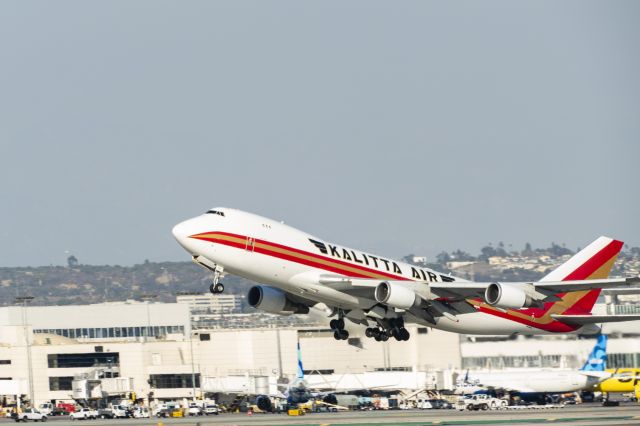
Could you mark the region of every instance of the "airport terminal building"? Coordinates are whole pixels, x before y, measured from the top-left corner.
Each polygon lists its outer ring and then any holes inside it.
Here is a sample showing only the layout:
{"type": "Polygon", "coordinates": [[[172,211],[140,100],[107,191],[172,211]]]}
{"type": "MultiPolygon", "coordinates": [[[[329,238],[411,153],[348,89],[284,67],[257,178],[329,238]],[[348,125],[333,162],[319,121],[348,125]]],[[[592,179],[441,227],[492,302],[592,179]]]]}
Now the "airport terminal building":
{"type": "Polygon", "coordinates": [[[199,397],[206,393],[231,392],[252,394],[276,392],[278,378],[295,377],[297,365],[296,343],[300,340],[305,368],[311,376],[315,374],[332,375],[359,374],[362,381],[365,374],[394,370],[399,373],[438,371],[457,368],[460,364],[458,336],[450,333],[413,329],[414,338],[410,342],[379,343],[365,337],[336,342],[331,331],[326,328],[312,327],[301,330],[263,323],[263,327],[250,329],[223,328],[192,331],[189,303],[145,303],[129,301],[93,305],[29,307],[15,306],[0,308],[0,392],[4,395],[32,395],[36,404],[52,400],[85,400],[107,396],[129,396],[133,391],[137,398],[173,399],[199,397]]]}
{"type": "MultiPolygon", "coordinates": [[[[335,383],[346,388],[377,386],[414,389],[453,389],[457,377],[467,369],[495,369],[544,367],[573,368],[580,367],[593,345],[593,339],[578,339],[574,336],[472,338],[442,331],[413,326],[408,327],[412,337],[408,342],[378,342],[355,334],[347,341],[335,341],[325,322],[309,321],[303,326],[287,324],[288,319],[259,313],[251,314],[234,312],[236,301],[213,301],[223,312],[206,308],[215,326],[205,328],[200,317],[206,299],[188,298],[180,303],[118,302],[90,305],[66,306],[13,306],[0,308],[0,394],[7,396],[23,395],[39,404],[49,401],[78,401],[109,397],[134,397],[141,400],[195,398],[219,393],[256,394],[277,393],[279,385],[295,377],[297,365],[296,343],[300,342],[304,368],[308,383],[335,383]],[[242,327],[234,327],[236,319],[242,327]]],[[[610,366],[640,367],[640,344],[634,334],[638,324],[625,324],[623,331],[609,330],[621,337],[610,339],[610,366]]]]}

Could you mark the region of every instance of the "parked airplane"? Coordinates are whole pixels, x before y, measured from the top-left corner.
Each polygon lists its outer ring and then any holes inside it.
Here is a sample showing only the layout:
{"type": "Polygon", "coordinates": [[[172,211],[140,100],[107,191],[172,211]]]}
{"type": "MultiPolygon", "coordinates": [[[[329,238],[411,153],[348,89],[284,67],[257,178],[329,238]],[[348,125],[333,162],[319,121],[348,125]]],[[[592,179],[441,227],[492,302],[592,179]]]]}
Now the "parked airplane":
{"type": "Polygon", "coordinates": [[[498,389],[510,392],[517,392],[521,394],[537,394],[535,395],[528,395],[529,399],[544,400],[544,395],[549,394],[571,392],[585,390],[594,391],[596,385],[613,375],[605,371],[607,359],[606,347],[607,335],[600,335],[593,349],[582,368],[578,370],[545,369],[522,371],[512,371],[481,373],[473,373],[467,372],[463,383],[459,390],[465,393],[470,393],[484,389],[498,389]]]}
{"type": "Polygon", "coordinates": [[[251,306],[271,313],[286,314],[308,313],[309,307],[321,302],[332,308],[336,317],[329,322],[336,339],[348,339],[348,332],[344,329],[345,318],[368,327],[365,334],[381,342],[393,337],[398,340],[409,340],[409,334],[403,324],[414,323],[458,333],[511,335],[515,333],[532,334],[583,332],[597,334],[601,322],[640,320],[640,315],[591,315],[591,310],[602,288],[627,286],[639,282],[639,278],[607,278],[623,243],[606,237],[600,237],[538,282],[499,282],[487,283],[471,282],[434,271],[330,243],[279,222],[235,209],[215,208],[199,216],[182,222],[173,228],[173,233],[179,243],[191,254],[194,262],[213,272],[212,294],[225,290],[219,278],[227,272],[261,283],[250,289],[247,300],[251,306]]]}
{"type": "Polygon", "coordinates": [[[608,369],[607,372],[611,373],[611,377],[599,383],[593,390],[599,392],[606,394],[608,399],[610,393],[633,393],[637,400],[640,401],[640,369],[636,368],[619,368],[615,369],[608,369]]]}
{"type": "Polygon", "coordinates": [[[258,395],[255,402],[256,406],[263,411],[269,412],[273,411],[273,405],[270,397],[279,397],[284,396],[287,401],[287,406],[293,406],[310,403],[311,400],[317,404],[336,405],[337,401],[335,394],[327,392],[319,392],[309,387],[306,382],[302,362],[302,355],[299,341],[297,344],[297,371],[296,378],[284,389],[282,389],[282,394],[274,395],[258,395]]]}

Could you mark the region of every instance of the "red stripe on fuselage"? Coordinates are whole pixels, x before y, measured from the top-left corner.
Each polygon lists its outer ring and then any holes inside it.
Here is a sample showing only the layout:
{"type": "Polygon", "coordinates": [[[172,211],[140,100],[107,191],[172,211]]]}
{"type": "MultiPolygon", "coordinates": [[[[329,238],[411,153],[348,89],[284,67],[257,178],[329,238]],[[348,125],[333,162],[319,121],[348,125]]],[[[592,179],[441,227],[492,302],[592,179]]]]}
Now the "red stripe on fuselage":
{"type": "MultiPolygon", "coordinates": [[[[280,252],[258,247],[254,247],[252,251],[258,253],[264,254],[290,261],[337,273],[355,278],[372,278],[371,274],[379,275],[396,280],[409,280],[405,277],[374,269],[313,253],[261,239],[253,239],[257,243],[274,247],[335,264],[335,267],[319,262],[315,262],[310,260],[288,255],[280,252]],[[339,266],[346,266],[363,272],[359,273],[339,268],[339,266]]],[[[232,242],[227,240],[201,236],[205,235],[216,234],[236,238],[245,239],[249,238],[242,235],[224,232],[209,232],[190,236],[193,238],[231,246],[242,249],[247,249],[246,244],[232,242]]]]}
{"type": "MultiPolygon", "coordinates": [[[[571,332],[577,330],[581,326],[567,324],[554,320],[546,324],[543,324],[510,315],[508,311],[504,312],[495,310],[488,310],[481,306],[477,307],[479,312],[485,313],[532,327],[538,329],[551,332],[571,332]]],[[[546,309],[535,308],[540,314],[533,317],[539,317],[543,315],[546,309]]],[[[535,309],[529,309],[526,311],[531,311],[535,309]]],[[[522,312],[525,310],[521,310],[518,312],[522,312]]],[[[552,304],[555,302],[549,302],[552,304]]]]}

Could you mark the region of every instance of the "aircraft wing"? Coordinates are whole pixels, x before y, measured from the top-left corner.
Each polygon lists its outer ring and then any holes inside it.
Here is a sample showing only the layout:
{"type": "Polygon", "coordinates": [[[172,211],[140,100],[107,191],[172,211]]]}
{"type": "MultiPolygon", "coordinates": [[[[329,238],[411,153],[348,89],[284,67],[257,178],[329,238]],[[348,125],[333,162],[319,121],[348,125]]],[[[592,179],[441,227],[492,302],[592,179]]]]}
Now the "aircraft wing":
{"type": "Polygon", "coordinates": [[[550,281],[546,281],[530,283],[538,290],[539,289],[545,290],[556,293],[585,290],[613,288],[620,287],[625,285],[629,286],[640,283],[640,277],[629,277],[627,278],[612,278],[585,280],[550,281]]]}
{"type": "Polygon", "coordinates": [[[551,314],[551,317],[561,322],[569,324],[578,325],[598,324],[608,322],[622,322],[627,321],[640,320],[640,315],[636,314],[626,315],[571,315],[551,314]]]}
{"type": "MultiPolygon", "coordinates": [[[[550,296],[559,293],[588,290],[595,289],[620,288],[640,294],[640,287],[630,287],[635,284],[640,284],[640,277],[625,278],[598,279],[588,280],[550,281],[534,282],[501,282],[505,284],[520,286],[530,286],[543,297],[545,295],[550,296]],[[625,285],[629,287],[622,287],[625,285]]],[[[486,289],[491,283],[469,282],[436,282],[428,283],[432,292],[441,297],[448,298],[463,298],[482,297],[486,289]]]]}
{"type": "MultiPolygon", "coordinates": [[[[503,284],[532,287],[535,291],[540,293],[540,299],[559,293],[596,289],[619,288],[625,288],[640,292],[640,287],[630,287],[635,284],[640,284],[640,277],[632,277],[628,278],[619,278],[584,280],[528,282],[504,282],[503,284]]],[[[414,281],[414,283],[423,283],[428,286],[432,293],[439,298],[458,300],[479,297],[483,297],[486,288],[493,283],[487,282],[474,282],[462,281],[440,282],[414,281]]],[[[379,284],[384,281],[393,285],[396,281],[330,276],[321,276],[320,283],[329,284],[335,289],[345,291],[361,289],[374,289],[379,284]]],[[[406,283],[406,281],[397,281],[399,283],[406,283]]]]}

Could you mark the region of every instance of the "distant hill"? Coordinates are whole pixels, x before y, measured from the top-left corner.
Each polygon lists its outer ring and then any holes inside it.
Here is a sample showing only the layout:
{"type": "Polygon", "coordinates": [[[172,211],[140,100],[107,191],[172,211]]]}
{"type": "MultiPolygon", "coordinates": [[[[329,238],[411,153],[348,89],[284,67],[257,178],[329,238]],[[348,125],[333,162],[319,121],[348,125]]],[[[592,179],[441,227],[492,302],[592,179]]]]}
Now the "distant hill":
{"type": "MultiPolygon", "coordinates": [[[[154,300],[166,302],[175,301],[176,292],[208,292],[211,273],[190,262],[171,262],[155,263],[147,262],[129,267],[112,266],[79,265],[72,267],[57,266],[0,268],[0,295],[3,306],[14,304],[15,297],[27,295],[35,297],[32,304],[37,305],[61,305],[97,303],[130,299],[136,299],[145,294],[152,294],[157,296],[154,300]]],[[[224,280],[226,294],[245,294],[252,284],[245,279],[227,275],[224,280]]]]}

